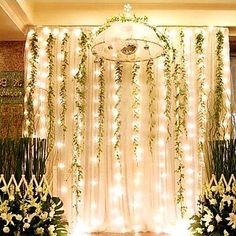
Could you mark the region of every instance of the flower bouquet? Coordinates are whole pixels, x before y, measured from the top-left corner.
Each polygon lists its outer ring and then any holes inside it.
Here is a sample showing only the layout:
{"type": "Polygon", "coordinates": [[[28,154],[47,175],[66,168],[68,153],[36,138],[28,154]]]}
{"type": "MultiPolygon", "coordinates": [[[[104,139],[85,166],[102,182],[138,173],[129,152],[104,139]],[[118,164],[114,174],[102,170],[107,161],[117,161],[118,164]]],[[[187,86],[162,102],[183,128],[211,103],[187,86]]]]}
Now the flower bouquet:
{"type": "Polygon", "coordinates": [[[200,236],[204,235],[215,236],[236,236],[236,183],[235,179],[230,185],[225,185],[221,179],[214,187],[209,185],[205,187],[203,195],[199,201],[198,208],[198,213],[191,217],[192,222],[190,228],[189,228],[194,236],[200,236]]]}
{"type": "Polygon", "coordinates": [[[36,235],[47,236],[62,236],[67,235],[67,228],[66,230],[67,222],[63,218],[64,210],[62,209],[63,205],[62,201],[58,197],[53,197],[49,194],[47,190],[47,186],[39,187],[34,187],[33,184],[29,184],[25,190],[20,189],[14,185],[12,185],[8,188],[5,186],[0,189],[0,236],[32,236],[36,235]]]}

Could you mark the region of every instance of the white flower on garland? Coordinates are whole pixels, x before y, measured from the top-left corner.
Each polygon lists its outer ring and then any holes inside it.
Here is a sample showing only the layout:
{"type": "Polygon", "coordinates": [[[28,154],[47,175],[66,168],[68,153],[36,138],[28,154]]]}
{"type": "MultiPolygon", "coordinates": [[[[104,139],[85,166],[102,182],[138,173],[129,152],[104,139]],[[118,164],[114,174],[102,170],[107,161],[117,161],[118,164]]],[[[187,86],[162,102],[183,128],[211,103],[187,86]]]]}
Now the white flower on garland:
{"type": "Polygon", "coordinates": [[[6,226],[4,226],[3,231],[5,233],[9,233],[10,232],[10,228],[6,226]]]}
{"type": "Polygon", "coordinates": [[[218,223],[222,221],[222,219],[219,215],[218,213],[215,218],[217,222],[218,223]]]}
{"type": "Polygon", "coordinates": [[[213,225],[209,225],[207,229],[207,232],[213,232],[214,228],[214,226],[213,225]]]}
{"type": "Polygon", "coordinates": [[[236,214],[232,213],[230,213],[228,218],[225,219],[229,221],[228,225],[229,225],[234,229],[236,229],[236,214]]]}
{"type": "Polygon", "coordinates": [[[205,214],[202,220],[203,221],[205,222],[205,226],[209,226],[209,225],[213,218],[213,214],[212,213],[208,211],[207,214],[205,214]]]}

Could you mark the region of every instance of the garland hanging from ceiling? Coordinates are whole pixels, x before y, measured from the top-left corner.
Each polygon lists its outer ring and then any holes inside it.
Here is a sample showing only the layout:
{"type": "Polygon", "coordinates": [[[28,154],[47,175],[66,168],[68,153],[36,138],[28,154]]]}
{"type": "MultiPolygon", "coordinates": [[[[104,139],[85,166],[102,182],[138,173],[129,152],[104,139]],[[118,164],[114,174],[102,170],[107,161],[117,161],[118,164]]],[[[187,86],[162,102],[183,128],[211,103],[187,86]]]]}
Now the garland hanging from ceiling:
{"type": "Polygon", "coordinates": [[[115,85],[116,92],[115,90],[116,101],[114,109],[114,121],[115,127],[113,137],[114,135],[114,148],[115,156],[120,165],[121,165],[121,154],[120,150],[121,146],[121,95],[122,77],[122,72],[123,66],[120,62],[116,62],[115,67],[115,85]]]}
{"type": "Polygon", "coordinates": [[[69,37],[68,33],[65,33],[62,41],[61,48],[61,55],[62,59],[61,68],[60,87],[60,91],[59,92],[61,109],[60,112],[60,125],[62,129],[63,133],[63,138],[65,137],[65,133],[67,128],[65,120],[65,116],[67,109],[67,94],[66,96],[67,88],[67,73],[69,64],[68,59],[68,52],[67,47],[68,49],[68,43],[69,37]]]}
{"type": "Polygon", "coordinates": [[[182,30],[181,30],[179,35],[180,39],[180,45],[181,53],[180,64],[175,64],[175,70],[173,76],[175,87],[176,92],[175,97],[175,119],[176,117],[174,128],[174,132],[175,158],[178,164],[176,170],[178,177],[177,183],[178,187],[176,195],[177,203],[180,207],[181,216],[184,217],[186,210],[184,194],[185,190],[184,183],[185,176],[184,171],[185,167],[183,157],[184,159],[183,146],[183,139],[186,135],[187,137],[186,121],[187,107],[188,103],[187,96],[188,89],[186,81],[185,61],[184,38],[184,34],[182,30]]]}
{"type": "Polygon", "coordinates": [[[48,108],[48,134],[47,138],[48,144],[48,152],[49,154],[52,150],[54,146],[55,136],[55,107],[54,102],[55,98],[54,71],[55,66],[54,62],[54,58],[55,56],[54,54],[55,40],[56,40],[53,36],[51,32],[47,40],[46,52],[48,61],[48,78],[47,76],[48,82],[48,108]]]}
{"type": "Polygon", "coordinates": [[[30,38],[29,41],[30,54],[29,63],[29,70],[30,72],[29,81],[27,85],[27,90],[28,94],[26,104],[27,102],[27,107],[25,115],[27,115],[26,116],[27,136],[31,137],[34,133],[34,115],[35,117],[34,110],[33,102],[34,98],[35,88],[37,76],[37,71],[39,55],[38,39],[38,35],[35,31],[30,38]]]}
{"type": "Polygon", "coordinates": [[[140,139],[139,135],[140,129],[140,91],[141,91],[139,73],[140,67],[141,66],[136,63],[134,63],[132,73],[132,82],[131,80],[132,86],[132,91],[133,99],[132,103],[133,115],[133,145],[135,158],[137,162],[138,163],[140,159],[139,146],[140,139]]]}
{"type": "Polygon", "coordinates": [[[81,199],[81,195],[80,182],[83,178],[83,171],[81,163],[81,158],[84,152],[85,144],[85,129],[86,121],[85,123],[86,115],[86,95],[87,73],[87,67],[86,69],[87,61],[87,53],[89,38],[83,31],[78,41],[78,43],[80,48],[80,52],[79,56],[80,60],[78,68],[78,71],[74,77],[75,85],[75,94],[76,92],[75,103],[76,113],[74,117],[75,121],[75,124],[73,138],[73,158],[72,162],[73,176],[73,190],[77,199],[75,207],[78,213],[78,204],[81,199]]]}
{"type": "Polygon", "coordinates": [[[98,113],[98,135],[97,154],[97,158],[100,163],[101,156],[103,152],[104,138],[104,133],[105,113],[104,108],[105,110],[105,81],[104,74],[105,70],[104,65],[104,60],[100,58],[99,62],[99,74],[98,79],[99,89],[98,100],[99,98],[98,113]]]}

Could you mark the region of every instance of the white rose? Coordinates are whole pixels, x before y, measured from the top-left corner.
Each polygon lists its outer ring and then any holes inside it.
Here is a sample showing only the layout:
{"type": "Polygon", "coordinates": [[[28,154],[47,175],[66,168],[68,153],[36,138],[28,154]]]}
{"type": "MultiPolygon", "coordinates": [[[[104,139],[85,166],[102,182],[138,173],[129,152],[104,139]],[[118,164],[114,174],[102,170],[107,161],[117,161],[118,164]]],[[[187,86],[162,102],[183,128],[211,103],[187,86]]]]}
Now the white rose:
{"type": "Polygon", "coordinates": [[[36,234],[40,234],[39,235],[43,234],[44,230],[45,229],[41,227],[36,229],[36,234]]]}
{"type": "Polygon", "coordinates": [[[223,234],[224,232],[224,236],[229,236],[229,232],[228,234],[227,230],[224,230],[223,234]]]}
{"type": "Polygon", "coordinates": [[[53,211],[52,209],[49,214],[49,217],[53,218],[53,217],[55,213],[54,209],[53,211]]]}
{"type": "Polygon", "coordinates": [[[213,232],[214,228],[214,226],[213,225],[209,225],[207,229],[207,232],[213,232]]]}
{"type": "Polygon", "coordinates": [[[15,216],[16,220],[21,221],[22,220],[22,216],[18,214],[15,216]]]}
{"type": "Polygon", "coordinates": [[[27,229],[31,226],[30,225],[29,223],[24,223],[23,228],[27,229]]]}
{"type": "Polygon", "coordinates": [[[222,219],[219,215],[218,213],[215,218],[218,224],[220,221],[222,221],[222,219]]]}
{"type": "Polygon", "coordinates": [[[3,231],[5,233],[9,233],[10,232],[10,228],[6,226],[4,226],[3,231]]]}
{"type": "Polygon", "coordinates": [[[51,225],[48,227],[49,233],[53,233],[55,230],[55,226],[53,225],[51,225]]]}

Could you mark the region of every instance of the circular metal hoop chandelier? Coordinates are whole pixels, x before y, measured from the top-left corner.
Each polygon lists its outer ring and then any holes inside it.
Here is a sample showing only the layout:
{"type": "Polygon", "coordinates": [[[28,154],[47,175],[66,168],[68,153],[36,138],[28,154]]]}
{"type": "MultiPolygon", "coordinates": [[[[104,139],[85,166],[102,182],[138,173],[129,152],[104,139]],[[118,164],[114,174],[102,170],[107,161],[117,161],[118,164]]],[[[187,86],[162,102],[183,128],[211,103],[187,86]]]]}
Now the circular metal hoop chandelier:
{"type": "Polygon", "coordinates": [[[132,8],[128,3],[124,7],[124,15],[122,16],[122,20],[116,20],[107,26],[104,30],[98,31],[92,47],[92,53],[96,56],[110,61],[129,62],[139,62],[146,61],[157,58],[162,55],[163,49],[161,41],[152,27],[145,23],[136,21],[131,19],[137,19],[132,13],[132,8]]]}

